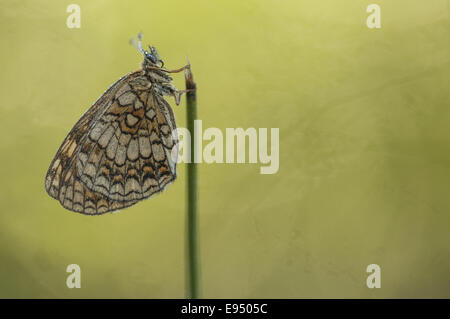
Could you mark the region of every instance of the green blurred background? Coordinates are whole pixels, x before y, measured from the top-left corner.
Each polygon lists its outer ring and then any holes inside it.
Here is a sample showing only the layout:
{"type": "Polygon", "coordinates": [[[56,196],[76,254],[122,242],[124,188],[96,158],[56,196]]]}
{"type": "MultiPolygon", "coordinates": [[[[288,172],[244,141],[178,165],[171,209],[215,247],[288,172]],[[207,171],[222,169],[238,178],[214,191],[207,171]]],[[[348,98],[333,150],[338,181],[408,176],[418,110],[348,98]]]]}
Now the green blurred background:
{"type": "MultiPolygon", "coordinates": [[[[66,28],[66,8],[72,1],[6,1],[1,1],[1,36],[0,177],[0,298],[184,298],[184,257],[185,166],[179,165],[179,179],[163,194],[116,214],[90,217],[68,212],[46,194],[43,184],[47,167],[66,134],[88,107],[119,77],[137,69],[142,58],[127,41],[139,31],[144,32],[144,42],[155,45],[169,68],[184,66],[188,54],[199,89],[199,115],[205,127],[280,127],[280,169],[276,175],[259,175],[259,164],[202,164],[199,168],[199,190],[202,287],[203,297],[272,298],[366,297],[371,298],[450,297],[450,185],[449,0],[311,1],[221,1],[76,1],[81,7],[81,29],[66,28]],[[382,267],[382,289],[367,289],[365,268],[374,262],[382,267]],[[66,288],[67,264],[80,264],[82,277],[81,289],[66,288]],[[382,29],[368,29],[366,7],[372,3],[380,4],[382,29]]],[[[179,126],[185,127],[185,101],[174,109],[179,126]]],[[[175,75],[175,85],[184,88],[183,75],[175,75]]]]}

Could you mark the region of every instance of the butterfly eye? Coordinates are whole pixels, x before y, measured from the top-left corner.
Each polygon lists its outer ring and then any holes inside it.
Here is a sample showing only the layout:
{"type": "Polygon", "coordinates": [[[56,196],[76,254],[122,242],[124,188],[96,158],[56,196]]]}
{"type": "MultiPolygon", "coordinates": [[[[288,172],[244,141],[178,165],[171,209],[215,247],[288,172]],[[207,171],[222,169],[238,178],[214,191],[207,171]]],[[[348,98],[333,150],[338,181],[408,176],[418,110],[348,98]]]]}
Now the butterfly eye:
{"type": "Polygon", "coordinates": [[[156,64],[157,60],[156,59],[152,54],[148,53],[146,54],[146,58],[150,60],[152,63],[156,64]]]}

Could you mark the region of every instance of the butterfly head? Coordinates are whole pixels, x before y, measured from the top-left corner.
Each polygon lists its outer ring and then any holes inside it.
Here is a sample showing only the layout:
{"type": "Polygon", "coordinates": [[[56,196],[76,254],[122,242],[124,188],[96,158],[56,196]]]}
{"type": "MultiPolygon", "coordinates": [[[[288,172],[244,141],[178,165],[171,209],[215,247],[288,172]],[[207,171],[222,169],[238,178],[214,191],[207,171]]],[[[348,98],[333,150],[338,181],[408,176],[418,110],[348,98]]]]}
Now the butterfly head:
{"type": "Polygon", "coordinates": [[[164,63],[160,57],[154,46],[150,46],[152,47],[149,47],[150,51],[143,51],[144,56],[147,61],[155,65],[160,65],[161,68],[164,64],[164,63]]]}
{"type": "Polygon", "coordinates": [[[143,49],[142,44],[142,40],[143,36],[141,32],[140,32],[137,37],[138,39],[137,43],[136,40],[132,38],[131,42],[139,52],[141,52],[144,56],[144,65],[156,66],[162,68],[164,65],[164,63],[160,57],[155,47],[153,46],[149,47],[149,51],[143,49]]]}

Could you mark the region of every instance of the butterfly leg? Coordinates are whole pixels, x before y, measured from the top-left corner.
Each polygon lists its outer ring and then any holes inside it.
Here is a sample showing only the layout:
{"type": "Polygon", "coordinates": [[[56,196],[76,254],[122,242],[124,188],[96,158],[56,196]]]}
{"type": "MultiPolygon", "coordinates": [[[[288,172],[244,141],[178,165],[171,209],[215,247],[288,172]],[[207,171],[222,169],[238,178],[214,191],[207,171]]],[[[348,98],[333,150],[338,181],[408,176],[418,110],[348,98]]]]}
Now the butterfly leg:
{"type": "Polygon", "coordinates": [[[178,69],[172,70],[161,69],[161,71],[163,71],[169,73],[178,73],[190,68],[190,64],[188,64],[178,69]]]}
{"type": "Polygon", "coordinates": [[[175,92],[172,93],[175,99],[176,106],[177,105],[181,104],[180,103],[181,96],[185,93],[193,91],[196,91],[192,89],[187,89],[185,90],[179,90],[175,92]]]}
{"type": "Polygon", "coordinates": [[[152,70],[156,70],[168,73],[178,73],[190,68],[190,66],[189,64],[177,69],[173,70],[169,70],[161,68],[162,67],[157,67],[147,66],[146,69],[152,70]]]}

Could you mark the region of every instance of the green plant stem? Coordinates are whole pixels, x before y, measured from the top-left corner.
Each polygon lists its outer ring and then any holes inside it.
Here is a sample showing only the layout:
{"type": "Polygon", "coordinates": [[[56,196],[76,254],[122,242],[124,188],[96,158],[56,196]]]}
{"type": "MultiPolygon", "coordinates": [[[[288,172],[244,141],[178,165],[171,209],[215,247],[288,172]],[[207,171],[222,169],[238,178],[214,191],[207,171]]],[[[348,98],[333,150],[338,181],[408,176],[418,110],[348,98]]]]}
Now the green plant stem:
{"type": "Polygon", "coordinates": [[[198,253],[198,235],[197,204],[198,200],[197,181],[197,163],[194,162],[194,155],[196,151],[196,134],[194,126],[197,115],[196,84],[195,84],[191,70],[187,69],[185,72],[186,89],[189,90],[186,94],[186,116],[187,128],[191,136],[191,141],[190,160],[187,164],[187,214],[186,218],[187,246],[187,294],[188,298],[193,299],[199,298],[199,276],[198,253]]]}

